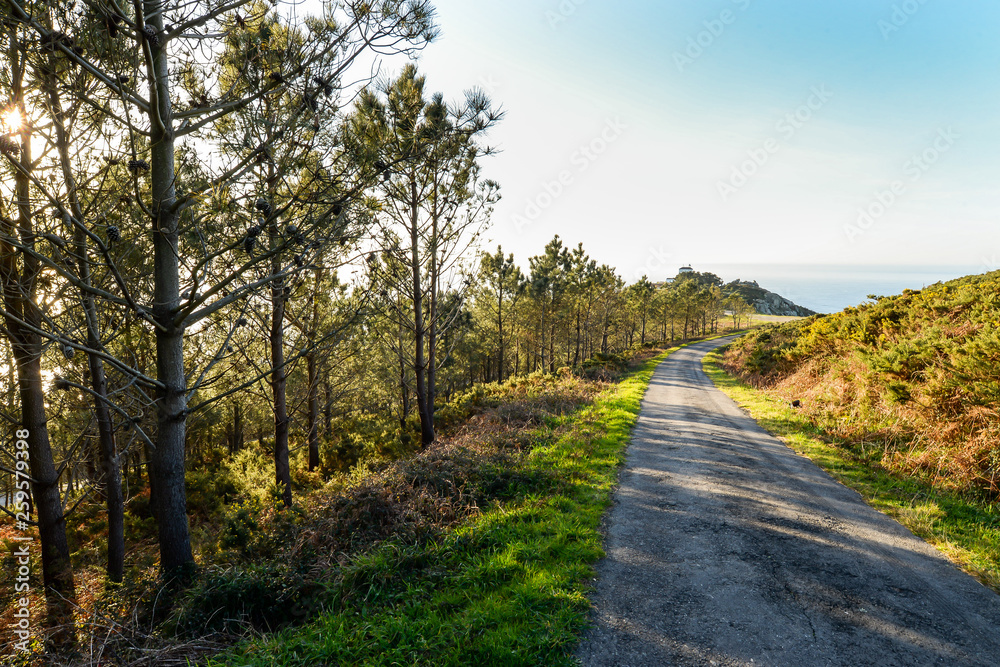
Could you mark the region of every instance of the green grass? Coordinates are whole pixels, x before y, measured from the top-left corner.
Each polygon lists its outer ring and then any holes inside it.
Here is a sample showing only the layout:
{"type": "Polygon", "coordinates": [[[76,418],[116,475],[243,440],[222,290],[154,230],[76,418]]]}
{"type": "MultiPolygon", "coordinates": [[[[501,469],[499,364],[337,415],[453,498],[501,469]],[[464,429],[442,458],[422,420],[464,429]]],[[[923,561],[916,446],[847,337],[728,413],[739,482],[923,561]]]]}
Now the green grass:
{"type": "Polygon", "coordinates": [[[531,454],[530,466],[557,473],[553,491],[522,496],[501,504],[432,543],[413,545],[387,542],[345,567],[333,593],[334,604],[313,623],[249,642],[207,664],[287,666],[326,664],[385,665],[572,665],[572,652],[590,609],[587,595],[594,562],[602,556],[601,517],[608,506],[640,403],[655,368],[674,348],[650,360],[587,406],[551,425],[564,434],[550,444],[537,447],[531,454]]]}
{"type": "Polygon", "coordinates": [[[750,386],[726,373],[719,365],[720,355],[715,351],[704,358],[704,369],[716,386],[745,410],[765,429],[782,440],[796,452],[809,458],[845,485],[858,491],[871,506],[891,516],[944,553],[957,564],[995,591],[1000,592],[1000,512],[995,504],[933,488],[920,480],[887,471],[874,461],[882,452],[867,452],[862,448],[849,448],[836,441],[786,402],[750,386]]]}

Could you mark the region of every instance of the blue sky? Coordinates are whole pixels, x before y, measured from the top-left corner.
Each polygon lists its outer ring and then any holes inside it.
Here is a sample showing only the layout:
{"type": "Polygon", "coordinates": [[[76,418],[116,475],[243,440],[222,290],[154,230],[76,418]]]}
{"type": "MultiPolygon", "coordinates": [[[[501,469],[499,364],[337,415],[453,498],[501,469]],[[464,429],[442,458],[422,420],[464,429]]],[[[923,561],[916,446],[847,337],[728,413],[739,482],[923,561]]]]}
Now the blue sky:
{"type": "Polygon", "coordinates": [[[487,162],[486,172],[502,184],[504,199],[497,208],[490,236],[524,262],[557,233],[570,243],[582,241],[592,256],[617,267],[628,280],[647,272],[654,279],[672,275],[680,264],[739,263],[961,265],[985,271],[999,261],[1000,151],[1000,3],[968,0],[883,1],[695,0],[611,2],[595,0],[437,0],[442,35],[420,58],[430,88],[457,100],[466,87],[484,87],[508,113],[489,139],[504,152],[487,162]]]}

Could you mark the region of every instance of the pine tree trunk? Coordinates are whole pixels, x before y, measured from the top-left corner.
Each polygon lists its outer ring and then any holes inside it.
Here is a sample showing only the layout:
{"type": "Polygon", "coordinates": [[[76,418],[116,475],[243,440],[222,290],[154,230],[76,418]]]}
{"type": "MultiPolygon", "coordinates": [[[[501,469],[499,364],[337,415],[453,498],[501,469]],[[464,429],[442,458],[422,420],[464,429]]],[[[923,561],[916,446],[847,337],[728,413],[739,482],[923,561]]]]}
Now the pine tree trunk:
{"type": "Polygon", "coordinates": [[[309,451],[308,470],[313,471],[320,466],[319,453],[319,399],[318,364],[316,358],[316,354],[313,350],[307,356],[308,392],[308,447],[309,451]]]}
{"type": "Polygon", "coordinates": [[[574,367],[578,366],[580,362],[582,339],[581,334],[582,330],[581,319],[582,315],[580,310],[578,307],[576,314],[576,340],[575,351],[572,364],[574,367]]]}
{"type": "Polygon", "coordinates": [[[439,233],[438,227],[440,214],[437,200],[438,186],[435,180],[434,191],[435,195],[432,199],[431,222],[431,237],[428,250],[430,255],[429,274],[430,287],[428,341],[428,366],[427,389],[429,408],[433,417],[436,407],[437,385],[437,356],[439,325],[438,303],[440,278],[439,273],[439,259],[438,255],[439,233]]]}
{"type": "Polygon", "coordinates": [[[498,382],[503,382],[504,378],[504,343],[503,320],[503,279],[501,276],[501,283],[498,292],[497,304],[498,308],[497,313],[498,335],[499,343],[498,348],[497,379],[498,382]]]}
{"type": "MultiPolygon", "coordinates": [[[[432,416],[435,410],[436,396],[438,331],[437,271],[436,262],[432,257],[430,275],[431,289],[429,309],[427,377],[427,400],[432,416]]],[[[431,252],[436,253],[433,241],[431,247],[431,252]]]]}
{"type": "MultiPolygon", "coordinates": [[[[275,470],[275,481],[285,506],[290,507],[292,503],[292,495],[289,456],[289,434],[286,389],[287,383],[283,345],[284,341],[283,329],[285,296],[284,279],[276,278],[272,283],[271,290],[272,308],[270,333],[269,337],[272,367],[270,381],[272,393],[274,424],[274,441],[273,454],[275,470]]],[[[272,248],[281,242],[276,224],[272,221],[270,226],[272,239],[272,248]]],[[[281,270],[277,253],[272,260],[272,271],[275,275],[281,270]]]]}
{"type": "Polygon", "coordinates": [[[233,414],[232,433],[229,445],[230,450],[230,454],[235,454],[243,449],[244,441],[244,434],[243,413],[242,404],[237,401],[233,403],[233,414]]]}
{"type": "Polygon", "coordinates": [[[556,326],[554,312],[553,315],[550,319],[549,353],[549,372],[554,373],[556,364],[554,344],[556,326]]]}
{"type": "MultiPolygon", "coordinates": [[[[167,53],[163,46],[149,42],[151,57],[150,85],[152,93],[150,114],[151,186],[151,207],[154,213],[152,236],[153,242],[153,294],[152,315],[157,324],[155,336],[157,378],[160,384],[156,391],[157,432],[156,445],[151,454],[151,476],[155,493],[161,570],[166,575],[179,574],[193,564],[186,505],[185,450],[187,403],[187,382],[184,365],[184,327],[176,320],[180,301],[179,218],[176,208],[175,149],[167,53]]],[[[163,21],[160,3],[148,0],[143,5],[148,25],[158,33],[162,33],[163,21]]]]}
{"type": "Polygon", "coordinates": [[[32,504],[36,517],[41,545],[43,582],[46,599],[48,625],[59,629],[52,641],[63,646],[74,643],[72,623],[75,604],[75,586],[57,473],[52,454],[46,422],[40,362],[41,341],[35,336],[26,336],[25,345],[15,343],[15,354],[17,361],[20,391],[22,427],[28,431],[29,467],[33,481],[31,490],[32,504]]]}
{"type": "Polygon", "coordinates": [[[414,351],[415,391],[421,427],[421,443],[425,446],[431,444],[435,439],[433,420],[433,406],[429,404],[426,373],[427,367],[424,347],[426,334],[423,313],[423,292],[421,284],[421,265],[419,259],[419,231],[418,226],[419,204],[415,180],[411,179],[410,216],[409,226],[411,246],[410,266],[412,281],[411,297],[414,317],[414,351]]]}
{"type": "Polygon", "coordinates": [[[538,339],[540,340],[540,349],[538,357],[540,361],[540,368],[544,369],[546,362],[546,349],[545,330],[546,332],[545,323],[544,311],[543,309],[540,318],[538,339]]]}
{"type": "MultiPolygon", "coordinates": [[[[124,570],[124,502],[121,469],[108,402],[108,393],[103,360],[94,352],[87,354],[90,383],[94,394],[94,408],[98,431],[98,448],[101,471],[96,481],[106,505],[108,522],[107,563],[106,569],[109,580],[116,583],[122,583],[124,570]]],[[[86,324],[88,349],[102,350],[97,309],[93,294],[87,289],[92,283],[87,235],[79,225],[74,225],[74,241],[79,279],[82,285],[80,292],[86,324]]],[[[63,178],[66,186],[70,208],[75,219],[80,222],[85,218],[79,201],[76,180],[72,171],[69,150],[69,139],[65,126],[60,97],[54,76],[49,76],[49,97],[63,178]]]]}
{"type": "MultiPolygon", "coordinates": [[[[400,426],[405,429],[405,420],[409,416],[411,409],[409,388],[407,384],[407,366],[404,352],[406,344],[404,327],[401,321],[397,328],[397,356],[399,373],[398,378],[398,385],[400,393],[400,403],[401,409],[400,426]]],[[[397,301],[397,306],[402,312],[402,304],[397,301]]]]}
{"type": "MultiPolygon", "coordinates": [[[[45,591],[48,625],[59,629],[52,641],[70,647],[75,641],[72,625],[76,594],[58,479],[47,428],[41,366],[42,340],[29,327],[41,327],[41,314],[36,304],[35,284],[41,270],[38,260],[16,249],[7,240],[0,240],[0,281],[2,285],[6,325],[15,366],[21,406],[21,428],[28,431],[27,438],[31,482],[30,504],[37,520],[41,547],[43,584],[45,591]],[[13,318],[19,318],[29,326],[24,326],[13,318]],[[23,262],[22,269],[18,265],[19,254],[23,262]]],[[[17,226],[0,209],[0,237],[19,240],[30,249],[34,246],[30,177],[32,166],[30,130],[25,126],[21,131],[20,168],[14,172],[15,199],[18,213],[17,226]]],[[[24,71],[23,46],[12,33],[10,39],[11,94],[23,117],[28,118],[24,104],[22,84],[24,71]]]]}
{"type": "Polygon", "coordinates": [[[324,436],[328,441],[332,436],[332,422],[333,402],[332,391],[328,381],[324,379],[324,403],[323,408],[324,430],[324,436]]]}
{"type": "MultiPolygon", "coordinates": [[[[92,385],[95,395],[95,410],[98,427],[102,470],[100,485],[105,495],[108,521],[107,568],[107,575],[110,581],[120,584],[123,580],[125,547],[124,540],[124,497],[122,483],[121,461],[117,450],[110,412],[107,403],[107,388],[103,365],[95,354],[89,354],[88,359],[91,369],[92,385]]],[[[89,346],[99,344],[97,340],[90,339],[89,346]]]]}

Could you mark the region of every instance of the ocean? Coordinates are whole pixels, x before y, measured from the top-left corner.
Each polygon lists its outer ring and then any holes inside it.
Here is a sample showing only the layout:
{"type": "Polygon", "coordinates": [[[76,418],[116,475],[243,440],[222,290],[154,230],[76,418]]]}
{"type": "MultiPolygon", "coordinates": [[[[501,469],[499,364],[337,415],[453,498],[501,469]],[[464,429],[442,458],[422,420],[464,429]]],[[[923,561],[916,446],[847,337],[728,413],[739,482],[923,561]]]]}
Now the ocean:
{"type": "Polygon", "coordinates": [[[986,272],[989,267],[979,266],[907,266],[885,265],[820,265],[707,264],[692,266],[696,271],[711,272],[728,282],[738,279],[756,282],[763,288],[776,293],[797,304],[821,313],[837,312],[849,306],[855,306],[867,300],[868,295],[890,296],[901,293],[905,289],[919,290],[934,283],[986,272]]]}

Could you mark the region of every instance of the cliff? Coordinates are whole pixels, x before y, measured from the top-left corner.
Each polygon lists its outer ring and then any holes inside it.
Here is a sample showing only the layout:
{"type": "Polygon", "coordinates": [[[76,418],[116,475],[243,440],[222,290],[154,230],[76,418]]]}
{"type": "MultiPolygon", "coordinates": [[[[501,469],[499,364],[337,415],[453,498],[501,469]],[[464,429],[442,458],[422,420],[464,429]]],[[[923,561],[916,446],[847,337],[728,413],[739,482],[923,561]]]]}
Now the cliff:
{"type": "Polygon", "coordinates": [[[758,314],[768,315],[797,316],[805,317],[815,315],[815,311],[798,305],[787,299],[775,293],[762,288],[755,282],[741,281],[735,281],[724,286],[723,291],[728,294],[737,294],[753,307],[758,314]]]}

